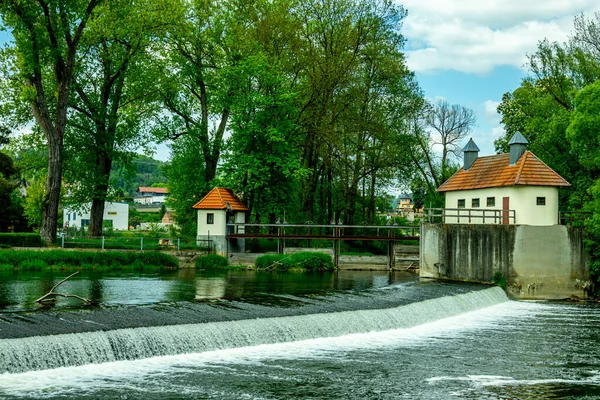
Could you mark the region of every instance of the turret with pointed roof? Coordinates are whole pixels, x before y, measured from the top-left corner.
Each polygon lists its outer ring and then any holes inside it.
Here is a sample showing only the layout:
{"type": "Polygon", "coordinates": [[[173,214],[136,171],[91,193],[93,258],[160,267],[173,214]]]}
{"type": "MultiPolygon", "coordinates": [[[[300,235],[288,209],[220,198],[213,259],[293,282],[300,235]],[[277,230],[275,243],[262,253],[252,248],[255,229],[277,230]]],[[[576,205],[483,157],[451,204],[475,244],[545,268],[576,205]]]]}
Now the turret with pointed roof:
{"type": "Polygon", "coordinates": [[[509,142],[510,152],[510,165],[515,165],[523,154],[524,154],[526,150],[526,146],[528,143],[527,139],[519,132],[517,131],[512,137],[509,142]]]}
{"type": "Polygon", "coordinates": [[[471,137],[469,141],[463,149],[464,157],[464,170],[466,171],[470,169],[473,164],[477,159],[478,153],[480,150],[475,143],[471,137]]]}

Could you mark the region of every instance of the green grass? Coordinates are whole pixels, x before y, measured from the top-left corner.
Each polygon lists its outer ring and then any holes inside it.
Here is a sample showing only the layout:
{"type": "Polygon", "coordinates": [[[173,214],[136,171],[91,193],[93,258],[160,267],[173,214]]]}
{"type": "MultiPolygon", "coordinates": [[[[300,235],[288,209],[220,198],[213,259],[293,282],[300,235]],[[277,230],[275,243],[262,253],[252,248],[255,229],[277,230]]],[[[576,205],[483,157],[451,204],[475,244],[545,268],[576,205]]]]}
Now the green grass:
{"type": "Polygon", "coordinates": [[[115,252],[105,251],[101,252],[56,250],[42,251],[30,251],[0,250],[0,270],[86,270],[90,269],[99,270],[109,270],[113,269],[126,270],[164,270],[177,269],[179,265],[178,260],[170,255],[158,252],[115,252]]]}

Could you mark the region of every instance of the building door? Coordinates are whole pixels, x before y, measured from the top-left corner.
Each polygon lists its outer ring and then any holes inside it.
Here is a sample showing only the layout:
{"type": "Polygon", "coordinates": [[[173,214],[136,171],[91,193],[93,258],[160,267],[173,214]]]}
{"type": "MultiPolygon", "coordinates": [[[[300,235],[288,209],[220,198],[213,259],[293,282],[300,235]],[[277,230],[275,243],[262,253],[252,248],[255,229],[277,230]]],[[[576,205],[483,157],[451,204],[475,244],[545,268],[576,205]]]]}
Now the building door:
{"type": "Polygon", "coordinates": [[[502,224],[509,224],[509,197],[503,197],[502,208],[502,224]]]}

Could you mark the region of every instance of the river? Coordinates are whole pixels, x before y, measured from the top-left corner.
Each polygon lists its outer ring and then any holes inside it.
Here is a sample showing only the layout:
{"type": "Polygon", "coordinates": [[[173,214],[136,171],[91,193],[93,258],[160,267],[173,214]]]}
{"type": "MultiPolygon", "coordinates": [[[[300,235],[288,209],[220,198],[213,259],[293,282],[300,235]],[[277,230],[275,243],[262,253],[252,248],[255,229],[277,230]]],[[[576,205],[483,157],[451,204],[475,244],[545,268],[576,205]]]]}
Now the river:
{"type": "MultiPolygon", "coordinates": [[[[0,353],[17,348],[11,359],[25,346],[42,349],[31,355],[47,352],[49,361],[77,365],[58,368],[41,368],[31,359],[32,370],[0,373],[0,398],[165,399],[589,399],[600,398],[600,308],[594,304],[509,301],[499,288],[422,281],[404,274],[338,272],[334,274],[264,276],[241,272],[189,276],[179,284],[177,276],[102,277],[103,297],[87,309],[71,303],[57,303],[53,309],[36,310],[34,305],[18,305],[12,299],[34,298],[43,289],[3,289],[4,312],[0,314],[0,353]],[[160,316],[154,325],[144,318],[119,321],[114,332],[91,328],[75,316],[85,315],[85,321],[115,321],[113,312],[149,313],[160,316]],[[29,334],[13,336],[7,326],[48,326],[60,331],[64,324],[81,333],[40,337],[29,334]],[[123,357],[139,352],[143,358],[117,360],[111,349],[125,337],[134,342],[150,343],[143,349],[128,348],[123,357]],[[52,351],[64,341],[71,349],[83,342],[83,348],[100,349],[89,356],[93,364],[78,355],[72,359],[52,351]],[[119,305],[111,293],[126,293],[129,286],[146,293],[150,287],[164,287],[152,296],[138,294],[134,304],[119,305]],[[192,323],[190,315],[204,315],[206,322],[192,323]],[[186,288],[179,297],[171,293],[177,285],[186,288]],[[175,325],[164,315],[180,319],[187,325],[175,325]],[[158,353],[175,351],[171,355],[153,356],[158,353]]],[[[83,277],[63,289],[90,294],[90,279],[83,277]]]]}

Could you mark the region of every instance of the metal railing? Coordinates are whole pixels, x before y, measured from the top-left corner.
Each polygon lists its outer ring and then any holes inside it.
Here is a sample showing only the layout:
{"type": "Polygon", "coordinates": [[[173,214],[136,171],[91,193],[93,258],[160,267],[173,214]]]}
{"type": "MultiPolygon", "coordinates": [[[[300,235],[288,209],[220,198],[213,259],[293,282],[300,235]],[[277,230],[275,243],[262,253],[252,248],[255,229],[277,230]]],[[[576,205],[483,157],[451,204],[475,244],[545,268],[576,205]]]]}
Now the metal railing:
{"type": "Polygon", "coordinates": [[[212,240],[162,237],[157,238],[140,236],[141,237],[119,237],[111,236],[89,237],[75,237],[63,236],[56,239],[62,248],[78,248],[124,250],[137,250],[141,251],[156,250],[165,250],[180,251],[184,250],[207,251],[214,251],[214,244],[212,240]]]}
{"type": "Polygon", "coordinates": [[[275,238],[298,239],[330,239],[353,240],[387,240],[391,236],[398,240],[408,237],[415,238],[419,236],[420,232],[420,226],[401,226],[392,224],[388,225],[354,225],[332,224],[314,224],[310,223],[300,224],[290,224],[286,223],[274,224],[230,223],[227,226],[227,238],[233,238],[237,237],[244,238],[275,238]]]}
{"type": "Polygon", "coordinates": [[[559,222],[561,225],[574,226],[584,226],[585,220],[592,217],[594,213],[588,212],[582,212],[561,211],[559,214],[559,222]]]}
{"type": "Polygon", "coordinates": [[[427,223],[461,223],[492,224],[516,224],[516,214],[515,210],[498,210],[475,208],[476,209],[458,208],[427,208],[424,213],[424,218],[427,223]]]}

